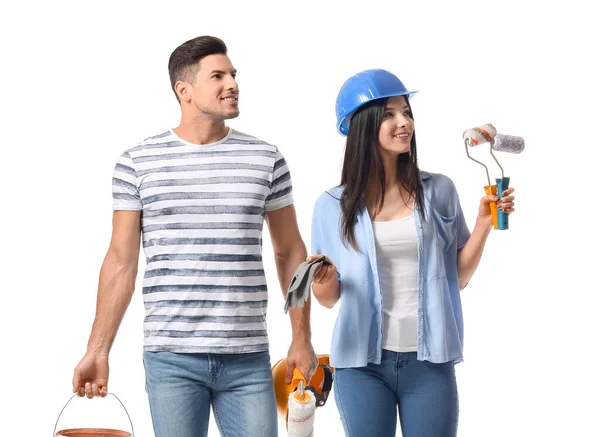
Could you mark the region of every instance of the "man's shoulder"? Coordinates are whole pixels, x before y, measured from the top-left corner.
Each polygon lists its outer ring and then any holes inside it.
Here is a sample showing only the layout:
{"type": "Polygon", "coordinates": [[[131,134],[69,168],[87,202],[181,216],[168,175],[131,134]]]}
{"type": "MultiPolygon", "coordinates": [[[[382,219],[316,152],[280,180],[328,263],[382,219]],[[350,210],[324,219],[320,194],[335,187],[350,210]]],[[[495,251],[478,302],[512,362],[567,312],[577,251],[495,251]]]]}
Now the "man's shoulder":
{"type": "Polygon", "coordinates": [[[278,150],[277,146],[256,137],[252,135],[230,128],[230,132],[224,144],[235,144],[250,145],[261,146],[261,148],[275,152],[278,150]]]}
{"type": "Polygon", "coordinates": [[[158,133],[145,138],[132,147],[125,150],[124,154],[129,154],[132,158],[140,155],[147,151],[155,149],[168,147],[176,144],[177,140],[171,131],[166,129],[158,133]]]}

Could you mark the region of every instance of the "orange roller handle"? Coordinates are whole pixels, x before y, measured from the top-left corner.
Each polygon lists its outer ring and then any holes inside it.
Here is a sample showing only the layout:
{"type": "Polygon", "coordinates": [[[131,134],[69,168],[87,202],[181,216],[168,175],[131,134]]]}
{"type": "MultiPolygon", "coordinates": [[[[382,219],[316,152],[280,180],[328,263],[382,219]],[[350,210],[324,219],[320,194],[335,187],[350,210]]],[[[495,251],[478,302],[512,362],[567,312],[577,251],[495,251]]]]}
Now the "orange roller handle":
{"type": "MultiPolygon", "coordinates": [[[[498,215],[497,202],[495,201],[489,203],[490,210],[494,227],[494,229],[498,229],[498,215]]],[[[496,184],[491,186],[484,186],[484,188],[486,195],[497,195],[497,188],[496,184]]]]}
{"type": "MultiPolygon", "coordinates": [[[[307,384],[306,380],[301,371],[296,367],[293,372],[292,381],[291,385],[297,387],[302,383],[303,388],[306,389],[307,384]]],[[[299,390],[295,390],[294,395],[295,399],[302,403],[306,403],[311,398],[305,391],[302,396],[299,390]]]]}

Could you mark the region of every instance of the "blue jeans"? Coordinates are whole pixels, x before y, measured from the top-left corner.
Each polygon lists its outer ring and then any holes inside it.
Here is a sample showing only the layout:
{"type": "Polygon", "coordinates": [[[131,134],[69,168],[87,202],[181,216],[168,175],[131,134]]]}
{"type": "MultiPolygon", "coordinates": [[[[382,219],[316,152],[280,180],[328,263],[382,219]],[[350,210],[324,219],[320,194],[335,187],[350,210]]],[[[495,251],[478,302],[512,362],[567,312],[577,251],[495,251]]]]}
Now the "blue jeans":
{"type": "Polygon", "coordinates": [[[215,420],[223,437],[277,437],[277,416],[269,352],[241,354],[182,354],[166,352],[144,352],[144,364],[146,372],[146,390],[148,394],[155,437],[207,437],[210,408],[212,404],[215,420]]]}
{"type": "Polygon", "coordinates": [[[416,353],[399,353],[383,350],[381,365],[370,364],[366,367],[354,368],[336,368],[334,387],[334,395],[347,437],[394,437],[396,431],[397,413],[399,416],[403,437],[455,437],[457,432],[458,416],[458,396],[453,362],[438,364],[417,360],[416,353]]]}

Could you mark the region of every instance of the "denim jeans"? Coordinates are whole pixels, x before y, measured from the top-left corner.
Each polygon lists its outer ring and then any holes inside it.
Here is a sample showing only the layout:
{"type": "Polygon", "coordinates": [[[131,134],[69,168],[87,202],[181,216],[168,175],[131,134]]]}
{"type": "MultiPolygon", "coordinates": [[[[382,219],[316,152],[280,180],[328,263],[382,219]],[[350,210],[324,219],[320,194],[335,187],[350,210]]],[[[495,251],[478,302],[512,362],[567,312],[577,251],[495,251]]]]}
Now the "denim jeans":
{"type": "Polygon", "coordinates": [[[215,420],[223,437],[277,437],[277,416],[269,352],[241,354],[184,354],[165,352],[144,352],[144,364],[146,372],[146,389],[149,399],[155,437],[207,437],[210,409],[212,405],[215,420]]]}
{"type": "Polygon", "coordinates": [[[403,437],[455,437],[457,432],[458,418],[458,396],[453,362],[438,364],[417,360],[415,352],[400,353],[383,350],[381,365],[370,364],[366,367],[352,368],[337,368],[335,373],[334,394],[347,437],[392,437],[396,435],[397,414],[399,416],[403,437]]]}

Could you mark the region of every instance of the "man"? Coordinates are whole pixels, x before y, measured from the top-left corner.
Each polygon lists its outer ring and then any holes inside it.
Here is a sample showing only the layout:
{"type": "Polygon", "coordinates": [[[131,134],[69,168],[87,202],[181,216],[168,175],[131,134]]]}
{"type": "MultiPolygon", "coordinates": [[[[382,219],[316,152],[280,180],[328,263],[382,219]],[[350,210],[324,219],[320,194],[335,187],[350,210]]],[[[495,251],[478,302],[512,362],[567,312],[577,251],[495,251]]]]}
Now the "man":
{"type": "MultiPolygon", "coordinates": [[[[100,273],[96,315],[86,354],[74,371],[73,390],[81,396],[93,397],[107,395],[109,351],[134,290],[141,235],[147,260],[143,291],[146,313],[144,355],[146,384],[156,437],[198,437],[207,435],[210,405],[222,435],[226,437],[277,436],[277,420],[266,328],[267,290],[261,255],[263,221],[267,221],[274,249],[279,280],[284,294],[298,265],[306,259],[306,249],[298,230],[289,171],[284,158],[276,147],[227,127],[224,120],[237,117],[239,90],[225,44],[218,37],[202,36],[184,43],[172,53],[169,63],[171,85],[181,106],[181,121],[178,127],[149,138],[124,153],[116,165],[113,181],[114,214],[112,240],[100,273]]],[[[310,304],[290,312],[293,336],[287,359],[289,381],[294,366],[310,377],[318,364],[310,340],[310,304]]]]}

